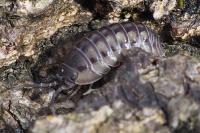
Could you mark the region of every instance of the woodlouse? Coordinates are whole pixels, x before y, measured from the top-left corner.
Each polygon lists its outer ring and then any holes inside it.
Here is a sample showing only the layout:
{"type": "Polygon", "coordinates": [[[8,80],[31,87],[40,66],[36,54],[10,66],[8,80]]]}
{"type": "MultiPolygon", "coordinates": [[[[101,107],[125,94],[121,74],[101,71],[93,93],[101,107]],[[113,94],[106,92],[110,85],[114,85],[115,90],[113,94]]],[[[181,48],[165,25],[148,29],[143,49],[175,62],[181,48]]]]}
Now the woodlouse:
{"type": "Polygon", "coordinates": [[[117,62],[121,58],[122,52],[133,48],[138,47],[156,56],[163,56],[164,52],[161,43],[158,36],[152,30],[141,24],[136,24],[132,22],[123,22],[121,23],[117,23],[106,26],[94,31],[76,42],[74,46],[69,53],[63,56],[63,60],[58,66],[58,70],[54,76],[56,77],[54,82],[48,83],[42,83],[37,86],[44,87],[49,87],[58,85],[59,82],[63,83],[68,87],[64,88],[60,87],[54,94],[52,100],[54,102],[55,98],[63,89],[70,88],[76,84],[79,85],[84,85],[91,84],[97,81],[111,69],[111,67],[115,67],[117,62]]]}
{"type": "Polygon", "coordinates": [[[60,70],[59,75],[65,79],[79,85],[84,85],[93,83],[101,78],[105,74],[110,70],[110,68],[115,66],[121,55],[122,51],[130,49],[136,47],[138,47],[156,56],[163,56],[163,49],[160,41],[158,36],[152,31],[144,25],[140,24],[136,25],[135,23],[129,22],[123,22],[109,25],[99,29],[84,37],[79,41],[76,44],[69,54],[65,56],[64,62],[60,66],[60,70]]]}

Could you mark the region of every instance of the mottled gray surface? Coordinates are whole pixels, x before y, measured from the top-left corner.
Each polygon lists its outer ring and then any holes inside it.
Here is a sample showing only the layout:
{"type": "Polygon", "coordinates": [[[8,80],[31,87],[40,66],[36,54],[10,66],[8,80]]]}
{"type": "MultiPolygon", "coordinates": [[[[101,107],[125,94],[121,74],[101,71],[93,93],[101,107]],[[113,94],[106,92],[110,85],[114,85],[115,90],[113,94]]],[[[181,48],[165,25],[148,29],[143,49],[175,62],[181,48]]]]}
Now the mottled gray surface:
{"type": "Polygon", "coordinates": [[[197,133],[200,132],[200,108],[200,56],[199,48],[200,40],[199,9],[200,3],[196,0],[187,1],[181,0],[152,0],[148,1],[138,0],[64,0],[18,0],[14,1],[10,0],[1,0],[0,5],[0,79],[0,132],[29,132],[40,133],[49,132],[54,133],[70,132],[78,133],[82,132],[101,133],[107,132],[114,133],[118,132],[127,133],[169,133],[177,132],[184,133],[193,132],[197,133]],[[60,50],[60,46],[68,49],[72,43],[88,32],[114,22],[127,21],[141,22],[160,34],[162,39],[165,43],[166,57],[159,59],[152,56],[138,49],[124,53],[124,57],[122,63],[101,80],[91,86],[77,87],[73,89],[78,91],[67,100],[67,92],[60,94],[56,106],[57,112],[60,116],[52,116],[47,107],[55,88],[50,88],[44,89],[15,87],[18,85],[22,85],[27,82],[40,82],[44,80],[40,77],[48,77],[47,68],[48,68],[47,59],[51,60],[58,52],[54,50],[60,50]]]}
{"type": "Polygon", "coordinates": [[[62,132],[66,131],[69,132],[95,132],[131,132],[146,133],[144,132],[153,133],[158,132],[162,133],[164,132],[168,133],[176,131],[199,132],[198,124],[200,119],[199,114],[198,90],[200,83],[198,79],[200,73],[197,66],[200,64],[199,60],[193,58],[189,56],[180,54],[166,59],[158,60],[139,50],[132,52],[126,53],[128,57],[124,61],[125,63],[105,77],[101,83],[96,83],[102,85],[101,87],[93,86],[93,91],[86,92],[80,100],[76,102],[76,106],[72,112],[67,114],[61,115],[58,117],[46,117],[37,121],[36,122],[32,131],[36,133],[37,131],[46,132],[50,131],[55,132],[59,131],[62,132]],[[53,124],[50,124],[52,120],[53,124]]]}

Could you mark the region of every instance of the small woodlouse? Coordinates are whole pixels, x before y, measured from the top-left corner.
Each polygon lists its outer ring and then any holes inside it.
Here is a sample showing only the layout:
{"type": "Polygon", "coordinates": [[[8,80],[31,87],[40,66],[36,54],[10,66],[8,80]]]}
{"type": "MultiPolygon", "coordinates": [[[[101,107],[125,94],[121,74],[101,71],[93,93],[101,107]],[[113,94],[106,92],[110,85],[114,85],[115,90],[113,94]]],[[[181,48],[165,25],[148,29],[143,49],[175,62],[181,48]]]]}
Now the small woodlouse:
{"type": "MultiPolygon", "coordinates": [[[[50,83],[42,83],[37,86],[42,87],[49,87],[58,85],[58,83],[64,83],[67,87],[65,88],[71,88],[75,85],[86,85],[91,84],[97,81],[111,69],[111,67],[115,67],[117,62],[125,51],[136,47],[140,48],[156,56],[164,56],[164,51],[162,47],[161,42],[158,36],[153,31],[142,24],[136,24],[132,22],[123,22],[121,23],[117,23],[106,26],[94,31],[77,41],[71,51],[65,55],[64,54],[63,61],[58,66],[58,70],[54,76],[58,80],[50,83]]],[[[52,100],[52,102],[55,98],[63,89],[61,86],[54,94],[52,100]]]]}

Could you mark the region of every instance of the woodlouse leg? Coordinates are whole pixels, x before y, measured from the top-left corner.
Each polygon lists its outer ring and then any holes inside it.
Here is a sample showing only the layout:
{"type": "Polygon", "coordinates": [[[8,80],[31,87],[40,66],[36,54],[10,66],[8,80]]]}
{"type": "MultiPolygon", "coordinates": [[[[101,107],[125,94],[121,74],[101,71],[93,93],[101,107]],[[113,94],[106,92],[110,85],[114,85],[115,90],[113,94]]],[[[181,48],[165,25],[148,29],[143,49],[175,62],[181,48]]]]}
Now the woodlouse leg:
{"type": "Polygon", "coordinates": [[[55,101],[57,97],[62,91],[71,89],[75,84],[72,84],[70,85],[66,87],[67,86],[62,86],[55,91],[49,104],[49,108],[50,108],[52,114],[55,115],[56,115],[56,111],[54,106],[55,102],[55,101]]]}
{"type": "Polygon", "coordinates": [[[87,95],[96,90],[91,87],[95,84],[93,83],[91,84],[90,84],[87,91],[83,93],[83,95],[87,95]]]}

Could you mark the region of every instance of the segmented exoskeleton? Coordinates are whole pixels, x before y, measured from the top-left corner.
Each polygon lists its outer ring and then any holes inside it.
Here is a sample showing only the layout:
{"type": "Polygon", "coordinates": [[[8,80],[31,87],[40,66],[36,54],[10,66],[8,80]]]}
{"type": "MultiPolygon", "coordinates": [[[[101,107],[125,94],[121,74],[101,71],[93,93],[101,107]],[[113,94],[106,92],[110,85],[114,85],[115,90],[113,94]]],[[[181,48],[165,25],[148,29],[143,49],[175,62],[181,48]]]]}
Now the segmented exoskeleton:
{"type": "Polygon", "coordinates": [[[138,47],[156,56],[163,56],[163,50],[158,36],[148,28],[144,25],[140,24],[136,25],[135,23],[129,22],[124,22],[122,23],[118,23],[107,26],[95,31],[88,35],[84,37],[79,41],[76,44],[69,54],[66,55],[64,61],[60,66],[60,70],[59,75],[65,79],[65,80],[69,80],[74,83],[80,85],[84,85],[93,83],[101,78],[105,74],[110,70],[110,68],[115,66],[117,61],[120,59],[121,54],[123,50],[131,49],[135,47],[138,47]]]}
{"type": "MultiPolygon", "coordinates": [[[[120,23],[117,23],[106,26],[94,31],[76,42],[71,51],[63,56],[63,60],[58,66],[57,71],[55,75],[57,81],[50,83],[41,83],[39,87],[48,87],[57,85],[61,80],[66,86],[71,87],[76,84],[79,85],[85,85],[93,83],[100,79],[104,75],[112,68],[110,67],[115,67],[121,56],[123,51],[124,51],[138,47],[156,56],[163,56],[164,52],[163,47],[162,49],[161,43],[158,36],[152,30],[141,24],[136,24],[132,22],[124,22],[120,23]]],[[[54,100],[57,94],[63,90],[62,88],[57,90],[52,99],[54,100]]]]}

